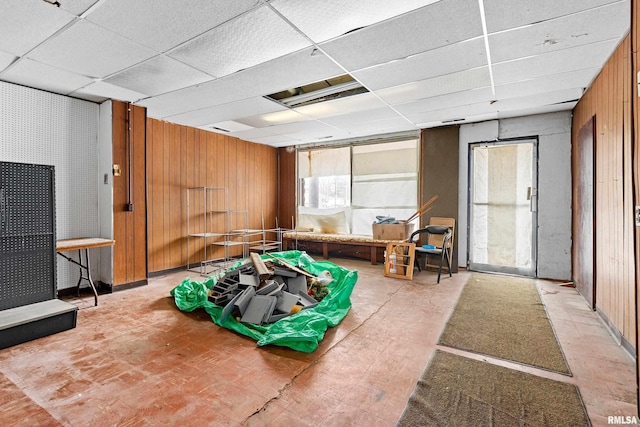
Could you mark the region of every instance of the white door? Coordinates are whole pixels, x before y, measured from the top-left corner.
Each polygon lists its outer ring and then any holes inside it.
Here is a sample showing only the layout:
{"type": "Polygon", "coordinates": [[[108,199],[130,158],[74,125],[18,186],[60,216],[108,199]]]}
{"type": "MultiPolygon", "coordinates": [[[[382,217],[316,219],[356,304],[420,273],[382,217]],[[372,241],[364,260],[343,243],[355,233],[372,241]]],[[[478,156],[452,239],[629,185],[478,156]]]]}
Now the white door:
{"type": "Polygon", "coordinates": [[[537,140],[533,139],[519,140],[472,144],[470,149],[469,240],[469,266],[470,270],[513,274],[536,277],[536,260],[537,140]]]}

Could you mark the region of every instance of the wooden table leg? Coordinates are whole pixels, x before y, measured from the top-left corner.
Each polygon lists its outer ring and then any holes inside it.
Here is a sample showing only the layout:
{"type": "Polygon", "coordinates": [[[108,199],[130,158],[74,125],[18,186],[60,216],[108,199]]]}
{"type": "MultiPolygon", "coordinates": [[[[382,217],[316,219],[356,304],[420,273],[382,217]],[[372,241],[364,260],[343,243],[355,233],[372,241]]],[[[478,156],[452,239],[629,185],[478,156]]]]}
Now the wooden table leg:
{"type": "Polygon", "coordinates": [[[377,265],[377,250],[375,246],[371,246],[370,248],[371,264],[373,265],[377,265]]]}
{"type": "Polygon", "coordinates": [[[323,257],[324,259],[328,259],[328,244],[327,242],[323,242],[322,245],[323,257]]]}

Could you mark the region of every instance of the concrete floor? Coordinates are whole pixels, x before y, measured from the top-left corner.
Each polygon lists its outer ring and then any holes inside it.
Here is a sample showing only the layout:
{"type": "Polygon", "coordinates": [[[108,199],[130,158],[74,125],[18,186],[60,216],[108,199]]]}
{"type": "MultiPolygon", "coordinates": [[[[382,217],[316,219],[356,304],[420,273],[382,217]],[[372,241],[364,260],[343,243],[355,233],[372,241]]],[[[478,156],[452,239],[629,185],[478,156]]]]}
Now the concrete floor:
{"type": "Polygon", "coordinates": [[[168,292],[186,276],[200,279],[195,273],[177,272],[150,279],[148,286],[101,296],[96,308],[91,295],[72,301],[80,307],[77,328],[0,351],[0,424],[15,426],[192,426],[395,426],[434,349],[438,348],[578,385],[593,426],[607,426],[607,416],[636,416],[635,362],[615,341],[596,314],[590,311],[576,291],[553,282],[538,280],[541,295],[574,376],[570,377],[435,345],[469,275],[465,270],[436,284],[436,273],[429,271],[415,274],[413,281],[383,277],[383,265],[373,266],[364,261],[333,258],[335,263],[358,272],[359,278],[352,295],[352,309],[339,326],[328,330],[318,349],[310,355],[279,347],[257,348],[253,340],[216,326],[202,309],[192,313],[179,312],[168,292]]]}

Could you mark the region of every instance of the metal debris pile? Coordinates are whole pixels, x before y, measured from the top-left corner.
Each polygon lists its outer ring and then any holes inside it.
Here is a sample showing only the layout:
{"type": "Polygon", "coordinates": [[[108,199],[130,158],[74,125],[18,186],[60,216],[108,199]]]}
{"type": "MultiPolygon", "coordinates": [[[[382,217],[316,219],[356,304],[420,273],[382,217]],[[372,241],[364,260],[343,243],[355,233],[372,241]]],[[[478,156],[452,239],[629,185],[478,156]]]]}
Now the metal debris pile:
{"type": "Polygon", "coordinates": [[[223,322],[230,316],[234,316],[238,321],[251,323],[260,325],[268,323],[273,323],[283,318],[315,306],[328,294],[329,290],[327,286],[333,279],[328,271],[322,272],[319,276],[315,276],[281,259],[272,256],[270,260],[263,260],[257,253],[251,253],[251,261],[225,273],[209,291],[208,299],[216,305],[223,307],[221,321],[223,322]]]}

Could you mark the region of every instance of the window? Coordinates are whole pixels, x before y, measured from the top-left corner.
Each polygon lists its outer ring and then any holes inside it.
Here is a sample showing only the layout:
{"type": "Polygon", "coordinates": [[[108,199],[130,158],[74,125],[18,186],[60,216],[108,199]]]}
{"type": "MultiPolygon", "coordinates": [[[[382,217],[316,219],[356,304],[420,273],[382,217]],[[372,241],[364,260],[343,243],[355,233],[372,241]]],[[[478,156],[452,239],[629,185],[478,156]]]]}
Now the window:
{"type": "MultiPolygon", "coordinates": [[[[371,225],[379,215],[392,216],[398,219],[406,219],[416,211],[418,202],[418,139],[414,139],[381,143],[355,145],[330,148],[328,147],[298,151],[298,214],[327,215],[344,214],[348,229],[354,234],[371,234],[371,225]]],[[[303,218],[299,215],[299,224],[303,218]]]]}

